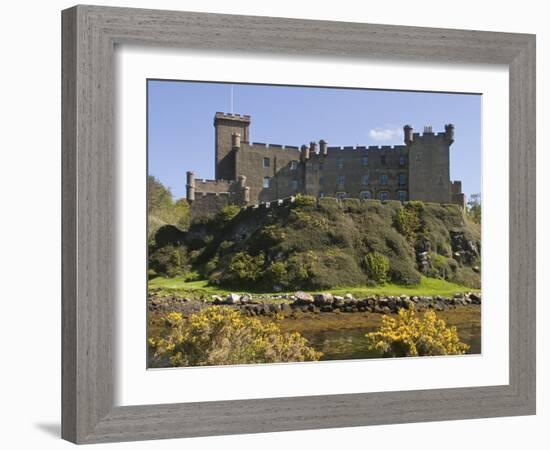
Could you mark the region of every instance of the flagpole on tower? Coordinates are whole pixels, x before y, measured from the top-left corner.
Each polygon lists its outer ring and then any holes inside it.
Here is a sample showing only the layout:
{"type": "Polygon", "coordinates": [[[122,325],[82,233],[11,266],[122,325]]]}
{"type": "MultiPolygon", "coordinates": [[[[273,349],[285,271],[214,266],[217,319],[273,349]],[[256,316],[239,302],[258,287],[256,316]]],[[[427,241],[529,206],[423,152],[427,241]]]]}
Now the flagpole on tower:
{"type": "Polygon", "coordinates": [[[231,101],[231,114],[235,113],[234,112],[234,106],[233,89],[233,85],[231,85],[230,97],[231,101]]]}

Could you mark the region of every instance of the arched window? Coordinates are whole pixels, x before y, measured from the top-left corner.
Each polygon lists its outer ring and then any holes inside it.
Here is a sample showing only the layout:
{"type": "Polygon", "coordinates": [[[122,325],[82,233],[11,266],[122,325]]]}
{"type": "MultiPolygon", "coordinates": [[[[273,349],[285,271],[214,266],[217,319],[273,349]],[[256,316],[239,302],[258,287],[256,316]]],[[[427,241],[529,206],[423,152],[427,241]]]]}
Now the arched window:
{"type": "Polygon", "coordinates": [[[383,185],[387,185],[388,179],[388,178],[387,174],[381,174],[380,177],[380,184],[383,185]]]}
{"type": "Polygon", "coordinates": [[[368,174],[364,174],[362,177],[362,184],[364,185],[368,185],[369,181],[369,176],[368,174]]]}
{"type": "Polygon", "coordinates": [[[407,201],[407,191],[400,190],[399,192],[398,190],[398,197],[399,201],[403,202],[407,201]]]}
{"type": "Polygon", "coordinates": [[[263,180],[263,188],[269,188],[270,186],[270,178],[268,177],[264,177],[263,180]]]}
{"type": "Polygon", "coordinates": [[[405,166],[406,164],[406,157],[402,155],[399,158],[399,165],[401,166],[405,166]]]}
{"type": "Polygon", "coordinates": [[[404,173],[399,173],[398,180],[398,182],[400,186],[404,186],[406,183],[406,174],[404,173]]]}
{"type": "Polygon", "coordinates": [[[366,200],[371,198],[371,192],[369,191],[362,191],[360,194],[361,199],[362,199],[366,200]]]}
{"type": "Polygon", "coordinates": [[[345,183],[345,175],[339,175],[337,179],[337,182],[339,186],[343,186],[345,183]]]}
{"type": "Polygon", "coordinates": [[[379,198],[381,201],[385,201],[389,199],[389,193],[386,191],[381,191],[379,194],[379,198]]]}

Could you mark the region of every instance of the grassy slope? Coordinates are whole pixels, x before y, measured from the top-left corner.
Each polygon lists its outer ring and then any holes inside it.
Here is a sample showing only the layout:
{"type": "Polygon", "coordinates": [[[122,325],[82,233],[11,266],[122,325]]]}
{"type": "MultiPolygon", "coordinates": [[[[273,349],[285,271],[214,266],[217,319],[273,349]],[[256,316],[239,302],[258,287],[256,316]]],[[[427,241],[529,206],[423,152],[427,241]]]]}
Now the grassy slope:
{"type": "MultiPolygon", "coordinates": [[[[478,290],[445,281],[444,280],[422,277],[421,282],[415,286],[405,286],[389,283],[382,286],[370,287],[363,286],[344,288],[336,288],[329,291],[335,295],[343,295],[347,293],[352,293],[356,298],[371,295],[385,295],[432,296],[439,295],[448,297],[460,292],[472,292],[478,290]]],[[[230,292],[238,292],[238,290],[229,290],[209,285],[206,280],[192,281],[186,281],[182,278],[178,277],[174,278],[163,278],[159,277],[149,281],[149,288],[164,293],[168,293],[196,298],[204,296],[208,297],[215,294],[224,295],[230,292]]],[[[258,292],[258,293],[278,295],[282,293],[268,292],[258,292]]]]}

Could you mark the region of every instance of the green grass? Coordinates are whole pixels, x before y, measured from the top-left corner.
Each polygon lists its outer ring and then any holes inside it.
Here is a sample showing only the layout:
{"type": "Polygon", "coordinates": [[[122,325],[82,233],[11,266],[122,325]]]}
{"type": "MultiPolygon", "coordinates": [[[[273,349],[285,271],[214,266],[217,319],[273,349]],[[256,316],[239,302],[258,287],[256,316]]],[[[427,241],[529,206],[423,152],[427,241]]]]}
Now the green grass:
{"type": "MultiPolygon", "coordinates": [[[[381,286],[371,287],[364,286],[330,289],[326,290],[335,295],[344,295],[347,293],[351,293],[357,298],[373,295],[396,295],[419,296],[434,296],[438,295],[448,297],[460,292],[478,292],[479,290],[452,283],[444,280],[422,277],[421,281],[418,285],[412,286],[405,286],[389,283],[381,286]]],[[[231,290],[209,285],[207,280],[187,281],[182,277],[170,278],[157,277],[149,281],[149,288],[159,292],[161,294],[174,294],[194,298],[209,297],[215,294],[223,296],[231,292],[249,292],[267,294],[280,294],[282,293],[248,291],[236,289],[231,290]]],[[[310,291],[313,293],[321,291],[310,291]]]]}

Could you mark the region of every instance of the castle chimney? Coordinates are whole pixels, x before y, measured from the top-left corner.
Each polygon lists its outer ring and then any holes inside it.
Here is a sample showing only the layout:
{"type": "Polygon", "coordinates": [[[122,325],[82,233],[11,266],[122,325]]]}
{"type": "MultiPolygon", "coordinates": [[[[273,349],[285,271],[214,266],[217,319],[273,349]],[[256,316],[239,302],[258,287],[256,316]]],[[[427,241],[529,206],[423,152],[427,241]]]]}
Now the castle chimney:
{"type": "Polygon", "coordinates": [[[316,142],[312,142],[314,141],[310,142],[310,148],[309,150],[310,154],[316,154],[317,152],[317,146],[316,142]]]}
{"type": "Polygon", "coordinates": [[[245,187],[244,188],[243,194],[244,198],[244,203],[248,204],[250,201],[250,188],[247,186],[245,187]]]}
{"type": "Polygon", "coordinates": [[[321,139],[319,142],[319,154],[325,156],[328,154],[327,142],[325,140],[321,139]]]}
{"type": "Polygon", "coordinates": [[[308,146],[306,145],[302,145],[301,148],[301,158],[302,162],[306,162],[309,158],[310,154],[310,150],[308,146]]]}
{"type": "Polygon", "coordinates": [[[413,140],[413,130],[412,126],[408,125],[405,125],[403,129],[404,129],[404,141],[406,145],[412,144],[413,140]]]}
{"type": "Polygon", "coordinates": [[[433,133],[433,130],[431,125],[428,125],[424,126],[424,133],[428,133],[429,134],[433,133]]]}
{"type": "Polygon", "coordinates": [[[241,175],[238,177],[239,187],[244,189],[246,185],[246,176],[242,175],[241,175]]]}
{"type": "Polygon", "coordinates": [[[241,145],[241,137],[240,133],[235,133],[237,132],[233,133],[232,132],[231,138],[232,144],[232,148],[235,149],[239,149],[241,145]]]}
{"type": "Polygon", "coordinates": [[[190,203],[194,201],[195,199],[195,176],[193,172],[189,171],[187,173],[186,195],[187,201],[190,203]]]}
{"type": "Polygon", "coordinates": [[[446,124],[445,127],[445,136],[447,141],[451,144],[454,142],[454,128],[455,128],[453,124],[446,124]]]}

